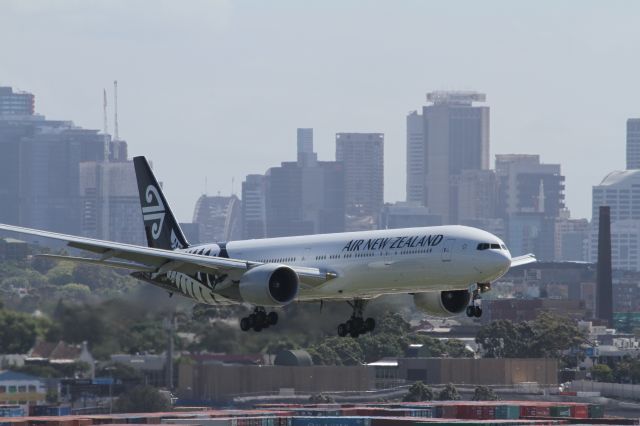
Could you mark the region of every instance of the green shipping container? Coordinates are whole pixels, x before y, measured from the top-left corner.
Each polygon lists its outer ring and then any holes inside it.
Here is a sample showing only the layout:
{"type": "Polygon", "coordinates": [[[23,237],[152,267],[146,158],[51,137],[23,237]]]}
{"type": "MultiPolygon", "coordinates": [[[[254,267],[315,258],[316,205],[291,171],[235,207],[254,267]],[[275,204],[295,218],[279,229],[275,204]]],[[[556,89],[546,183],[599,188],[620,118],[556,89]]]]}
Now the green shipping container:
{"type": "Polygon", "coordinates": [[[571,411],[569,406],[553,406],[551,407],[550,408],[550,416],[553,417],[571,417],[571,411]]]}
{"type": "Polygon", "coordinates": [[[496,408],[496,419],[520,419],[520,407],[515,405],[497,405],[496,408]]]}
{"type": "Polygon", "coordinates": [[[597,404],[589,404],[588,409],[588,417],[591,418],[603,418],[604,416],[604,406],[597,404]]]}

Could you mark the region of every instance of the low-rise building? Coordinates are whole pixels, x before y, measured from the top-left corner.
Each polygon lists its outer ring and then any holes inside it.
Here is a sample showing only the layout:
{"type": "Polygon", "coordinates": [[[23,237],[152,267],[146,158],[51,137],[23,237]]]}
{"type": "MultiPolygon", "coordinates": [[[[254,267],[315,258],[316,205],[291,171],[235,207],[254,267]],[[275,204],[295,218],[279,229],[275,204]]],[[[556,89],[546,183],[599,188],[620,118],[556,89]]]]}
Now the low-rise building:
{"type": "Polygon", "coordinates": [[[23,241],[11,238],[0,238],[0,260],[20,261],[26,259],[29,253],[29,248],[27,243],[23,241]]]}
{"type": "Polygon", "coordinates": [[[11,371],[4,371],[0,373],[0,404],[23,405],[33,405],[45,403],[48,386],[45,379],[22,373],[11,371]]]}
{"type": "Polygon", "coordinates": [[[468,358],[404,358],[398,360],[399,376],[410,382],[421,381],[427,384],[444,384],[448,383],[482,385],[513,385],[525,382],[535,382],[539,384],[552,385],[558,383],[558,360],[545,358],[518,359],[496,358],[484,358],[480,359],[468,358]]]}

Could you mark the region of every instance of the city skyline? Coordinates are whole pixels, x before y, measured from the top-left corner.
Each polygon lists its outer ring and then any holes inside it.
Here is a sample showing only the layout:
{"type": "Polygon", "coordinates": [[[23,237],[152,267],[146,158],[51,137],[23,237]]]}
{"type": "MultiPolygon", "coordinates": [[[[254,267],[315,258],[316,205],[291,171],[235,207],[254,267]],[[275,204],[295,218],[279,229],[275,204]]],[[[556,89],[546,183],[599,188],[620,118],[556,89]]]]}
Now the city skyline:
{"type": "Polygon", "coordinates": [[[261,173],[284,158],[295,159],[295,128],[314,127],[319,159],[333,160],[332,136],[338,132],[379,132],[385,134],[385,201],[404,200],[405,175],[393,172],[405,168],[405,113],[423,105],[426,92],[449,88],[477,90],[487,94],[487,104],[491,109],[491,155],[514,153],[540,154],[543,162],[562,164],[567,180],[567,204],[575,217],[589,217],[591,186],[597,185],[610,170],[624,169],[625,121],[638,115],[635,101],[640,95],[640,87],[634,84],[639,67],[634,51],[638,30],[633,21],[640,4],[611,5],[592,2],[569,2],[542,9],[539,3],[490,2],[480,5],[470,2],[465,6],[422,2],[386,3],[369,9],[364,2],[299,5],[294,2],[277,2],[269,6],[255,2],[198,2],[186,7],[168,2],[127,4],[115,2],[101,3],[90,7],[75,1],[62,1],[53,6],[8,1],[0,4],[0,40],[18,40],[4,45],[2,84],[38,93],[37,110],[51,119],[70,117],[84,128],[102,128],[102,89],[120,80],[120,127],[122,136],[131,142],[132,155],[148,154],[167,184],[167,194],[176,200],[178,218],[186,220],[208,177],[210,194],[229,194],[233,177],[236,183],[249,173],[261,173]],[[175,142],[195,155],[175,155],[175,142]],[[199,171],[197,177],[180,174],[187,166],[199,171]],[[259,155],[246,155],[257,146],[270,146],[259,155]],[[587,146],[589,152],[577,160],[575,153],[587,146]],[[221,152],[228,161],[218,162],[221,152]]]}

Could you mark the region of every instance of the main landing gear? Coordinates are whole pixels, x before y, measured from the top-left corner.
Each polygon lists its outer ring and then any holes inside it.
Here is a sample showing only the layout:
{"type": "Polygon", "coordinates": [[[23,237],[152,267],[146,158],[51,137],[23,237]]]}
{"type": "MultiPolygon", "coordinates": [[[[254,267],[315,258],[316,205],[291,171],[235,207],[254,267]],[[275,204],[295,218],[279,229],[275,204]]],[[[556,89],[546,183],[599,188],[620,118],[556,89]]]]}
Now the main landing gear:
{"type": "Polygon", "coordinates": [[[266,328],[270,326],[276,325],[278,321],[278,314],[274,311],[267,313],[264,307],[256,307],[253,313],[248,316],[241,319],[240,322],[240,326],[242,331],[248,331],[252,329],[257,332],[259,332],[266,328]]]}
{"type": "Polygon", "coordinates": [[[348,302],[353,309],[353,313],[350,319],[345,323],[340,324],[338,327],[338,335],[341,337],[345,337],[349,335],[354,338],[356,338],[360,335],[374,330],[376,325],[374,319],[370,317],[365,320],[363,317],[363,312],[366,305],[366,301],[359,299],[357,299],[352,302],[348,302]]]}
{"type": "Polygon", "coordinates": [[[479,302],[481,299],[481,294],[490,290],[490,283],[478,283],[476,288],[473,290],[471,303],[466,309],[466,316],[471,317],[480,318],[482,315],[482,309],[479,302]]]}

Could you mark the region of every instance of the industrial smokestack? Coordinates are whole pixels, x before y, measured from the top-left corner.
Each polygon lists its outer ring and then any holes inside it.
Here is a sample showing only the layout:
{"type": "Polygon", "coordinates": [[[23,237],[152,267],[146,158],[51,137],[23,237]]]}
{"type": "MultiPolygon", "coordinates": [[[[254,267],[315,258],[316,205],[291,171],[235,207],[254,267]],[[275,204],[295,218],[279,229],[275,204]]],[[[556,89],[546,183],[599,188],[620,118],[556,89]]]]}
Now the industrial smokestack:
{"type": "Polygon", "coordinates": [[[596,309],[596,317],[609,326],[613,325],[612,275],[611,246],[610,206],[599,206],[599,213],[598,255],[597,272],[597,286],[596,309]]]}

